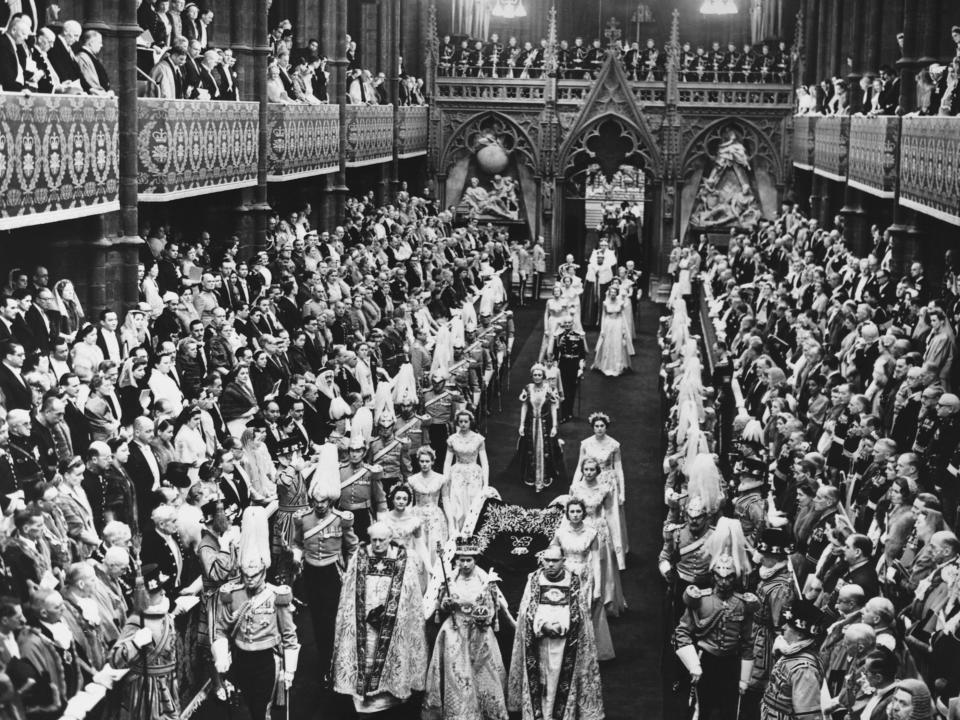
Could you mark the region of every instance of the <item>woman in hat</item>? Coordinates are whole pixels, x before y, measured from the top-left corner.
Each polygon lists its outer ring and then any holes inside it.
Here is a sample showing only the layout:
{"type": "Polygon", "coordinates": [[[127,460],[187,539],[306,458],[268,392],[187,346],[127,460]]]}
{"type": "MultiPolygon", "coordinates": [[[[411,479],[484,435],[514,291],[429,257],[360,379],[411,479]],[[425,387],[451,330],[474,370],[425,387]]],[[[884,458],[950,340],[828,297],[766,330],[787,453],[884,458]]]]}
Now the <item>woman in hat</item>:
{"type": "Polygon", "coordinates": [[[71,366],[82,382],[89,382],[104,358],[103,352],[97,344],[97,326],[90,324],[86,324],[77,332],[75,341],[70,351],[71,366]]]}
{"type": "Polygon", "coordinates": [[[458,537],[453,569],[448,572],[436,604],[435,619],[442,624],[436,640],[427,676],[423,707],[423,720],[506,720],[506,672],[494,632],[498,629],[499,593],[494,577],[477,568],[475,561],[481,550],[473,538],[458,537]]]}
{"type": "Polygon", "coordinates": [[[489,467],[486,454],[484,437],[471,429],[474,422],[474,415],[466,410],[461,410],[455,416],[456,432],[447,438],[447,451],[443,474],[448,478],[450,489],[450,501],[447,512],[451,525],[451,535],[459,532],[474,501],[489,483],[489,467]]]}

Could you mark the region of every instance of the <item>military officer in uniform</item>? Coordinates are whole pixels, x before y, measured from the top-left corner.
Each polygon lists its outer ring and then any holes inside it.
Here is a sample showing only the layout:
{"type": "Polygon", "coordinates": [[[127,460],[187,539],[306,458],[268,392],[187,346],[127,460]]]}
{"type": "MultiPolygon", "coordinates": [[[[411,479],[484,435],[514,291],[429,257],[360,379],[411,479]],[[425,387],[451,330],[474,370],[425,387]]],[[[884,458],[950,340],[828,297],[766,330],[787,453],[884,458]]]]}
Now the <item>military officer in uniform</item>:
{"type": "Polygon", "coordinates": [[[751,545],[763,527],[765,518],[765,502],[761,492],[766,483],[767,466],[761,458],[749,457],[736,461],[734,468],[734,472],[739,478],[733,503],[734,516],[740,521],[744,536],[751,545]]]}
{"type": "Polygon", "coordinates": [[[788,557],[794,551],[789,534],[785,529],[772,527],[763,530],[758,537],[753,558],[759,574],[759,581],[755,590],[759,605],[754,613],[752,633],[754,660],[753,670],[741,706],[741,720],[758,720],[760,713],[760,704],[767,685],[774,660],[774,643],[783,621],[784,613],[798,599],[788,557]]]}
{"type": "Polygon", "coordinates": [[[558,359],[557,360],[564,395],[561,401],[559,423],[568,422],[573,416],[573,411],[579,384],[583,376],[587,351],[585,335],[573,329],[573,322],[571,318],[565,316],[561,321],[561,330],[551,338],[551,346],[547,353],[558,359]]]}
{"type": "Polygon", "coordinates": [[[445,35],[439,49],[438,76],[443,77],[448,77],[453,75],[453,60],[456,49],[453,44],[449,35],[445,35]]]}
{"type": "Polygon", "coordinates": [[[570,60],[570,50],[568,42],[565,40],[561,40],[557,49],[556,54],[557,75],[558,79],[562,79],[566,78],[570,60]]]}
{"type": "Polygon", "coordinates": [[[378,514],[387,511],[386,498],[381,481],[381,466],[363,462],[367,451],[365,440],[359,432],[353,432],[348,449],[348,461],[340,464],[339,470],[340,482],[340,492],[339,509],[351,512],[354,516],[354,528],[359,538],[366,539],[368,527],[378,514]]]}
{"type": "Polygon", "coordinates": [[[484,72],[486,76],[493,78],[499,77],[499,70],[500,58],[503,51],[503,46],[497,33],[492,34],[488,43],[484,46],[482,54],[483,58],[484,72]]]}
{"type": "Polygon", "coordinates": [[[711,49],[708,55],[708,61],[711,70],[707,77],[708,80],[715,82],[721,82],[721,72],[725,66],[726,58],[726,53],[721,49],[720,42],[714,41],[712,44],[711,49]]]}
{"type": "Polygon", "coordinates": [[[461,345],[454,345],[454,363],[450,368],[450,382],[455,384],[460,395],[465,399],[467,408],[476,414],[476,410],[480,397],[480,382],[475,369],[469,359],[465,355],[465,347],[461,345]]]}
{"type": "Polygon", "coordinates": [[[341,573],[358,547],[359,541],[354,531],[354,516],[350,511],[338,510],[332,506],[340,499],[339,475],[334,472],[338,464],[335,447],[326,444],[321,450],[321,457],[313,473],[309,498],[313,507],[311,512],[295,520],[294,558],[303,568],[302,574],[307,603],[311,614],[314,635],[318,651],[318,665],[317,676],[328,683],[335,633],[335,622],[341,586],[341,573]],[[328,447],[333,451],[328,458],[328,447]]]}
{"type": "Polygon", "coordinates": [[[292,612],[292,592],[287,585],[273,585],[265,581],[267,565],[264,559],[253,553],[241,561],[241,578],[220,588],[220,605],[213,649],[216,670],[222,674],[230,672],[230,676],[243,697],[252,718],[268,718],[274,694],[278,687],[275,654],[281,655],[279,684],[284,691],[290,688],[296,671],[300,647],[292,612]]]}
{"type": "Polygon", "coordinates": [[[395,436],[396,419],[388,409],[383,412],[378,420],[379,436],[371,441],[368,456],[370,463],[382,467],[381,484],[385,495],[389,496],[394,485],[405,481],[412,471],[410,456],[410,439],[395,436]]]}
{"type": "MultiPolygon", "coordinates": [[[[695,496],[688,501],[685,510],[687,522],[682,524],[667,523],[663,530],[664,544],[660,553],[658,566],[661,575],[674,586],[674,598],[681,599],[687,586],[692,584],[702,588],[709,586],[711,581],[710,558],[705,546],[714,529],[709,524],[709,519],[701,497],[695,496]]],[[[675,610],[678,614],[683,611],[682,602],[676,605],[675,610]]]]}
{"type": "Polygon", "coordinates": [[[647,40],[646,47],[642,54],[642,72],[640,78],[648,82],[657,81],[662,78],[663,59],[661,51],[657,48],[654,40],[651,38],[647,40]]]}
{"type": "Polygon", "coordinates": [[[695,68],[697,58],[696,54],[692,51],[691,46],[689,42],[685,42],[682,47],[682,51],[680,55],[680,79],[691,83],[697,79],[695,68]]]}
{"type": "Polygon", "coordinates": [[[784,628],[775,645],[780,647],[781,654],[773,665],[761,705],[761,720],[819,720],[821,716],[820,692],[823,681],[823,670],[817,652],[818,639],[822,632],[822,614],[809,600],[797,600],[783,614],[784,628]]]}
{"type": "Polygon", "coordinates": [[[455,388],[445,388],[446,379],[439,371],[432,376],[433,386],[424,393],[424,410],[429,419],[427,423],[427,428],[429,443],[438,457],[444,457],[447,451],[447,438],[452,430],[455,414],[463,400],[455,388]]]}
{"type": "Polygon", "coordinates": [[[696,698],[702,717],[709,720],[716,714],[723,720],[736,720],[740,694],[746,690],[753,668],[752,618],[757,605],[756,595],[735,592],[738,575],[733,558],[724,552],[712,562],[713,587],[704,589],[691,585],[685,590],[683,598],[685,611],[674,632],[673,643],[676,654],[690,674],[690,682],[696,689],[696,698]]]}
{"type": "Polygon", "coordinates": [[[455,50],[452,61],[456,77],[467,77],[471,66],[470,62],[471,56],[471,52],[468,39],[461,40],[460,47],[455,50]]]}
{"type": "Polygon", "coordinates": [[[730,42],[725,57],[723,79],[728,82],[736,82],[736,75],[741,59],[741,55],[735,44],[730,42]]]}
{"type": "Polygon", "coordinates": [[[585,75],[586,78],[592,78],[599,70],[603,63],[605,54],[599,39],[594,39],[592,47],[588,49],[583,65],[586,72],[585,75]]]}
{"type": "Polygon", "coordinates": [[[570,77],[574,79],[583,79],[588,76],[584,73],[587,69],[586,62],[588,50],[584,45],[583,37],[576,37],[574,41],[574,47],[571,49],[570,62],[571,73],[570,77]]]}
{"type": "Polygon", "coordinates": [[[503,48],[499,58],[498,77],[512,78],[515,77],[514,70],[516,66],[518,57],[522,51],[515,37],[510,37],[506,46],[503,48]]]}

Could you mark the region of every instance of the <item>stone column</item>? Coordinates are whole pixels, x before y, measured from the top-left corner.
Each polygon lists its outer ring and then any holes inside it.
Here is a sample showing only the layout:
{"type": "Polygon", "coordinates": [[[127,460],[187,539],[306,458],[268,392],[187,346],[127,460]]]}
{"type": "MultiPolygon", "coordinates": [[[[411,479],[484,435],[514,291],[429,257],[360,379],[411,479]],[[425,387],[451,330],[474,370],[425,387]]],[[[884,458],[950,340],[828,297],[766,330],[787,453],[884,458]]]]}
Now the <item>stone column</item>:
{"type": "Polygon", "coordinates": [[[864,46],[864,69],[875,72],[883,62],[881,52],[882,40],[883,9],[882,4],[883,0],[867,0],[866,11],[866,21],[867,31],[864,46]]]}
{"type": "Polygon", "coordinates": [[[267,43],[268,33],[268,0],[255,0],[255,16],[253,45],[254,67],[254,96],[259,102],[258,162],[257,183],[253,206],[254,216],[254,245],[258,248],[265,247],[266,239],[267,216],[271,209],[268,200],[268,187],[267,183],[269,138],[267,88],[267,71],[270,49],[267,43]]]}
{"type": "Polygon", "coordinates": [[[938,61],[938,51],[941,41],[941,36],[949,36],[949,28],[943,26],[944,15],[941,0],[920,0],[918,11],[917,41],[914,45],[914,54],[919,56],[917,61],[920,66],[925,66],[938,61]]]}
{"type": "Polygon", "coordinates": [[[347,0],[332,0],[334,12],[334,34],[336,52],[329,84],[331,95],[337,98],[339,109],[340,131],[339,154],[339,168],[333,178],[334,184],[329,193],[329,201],[333,203],[331,210],[337,224],[343,221],[345,210],[345,200],[348,189],[346,181],[346,151],[348,142],[346,105],[347,101],[346,73],[348,62],[346,55],[347,47],[346,41],[347,25],[347,0]]]}
{"type": "Polygon", "coordinates": [[[904,0],[904,18],[903,31],[904,35],[903,56],[897,61],[896,66],[900,76],[900,107],[904,113],[912,111],[915,105],[915,83],[914,76],[917,65],[918,45],[918,22],[919,0],[904,0]]]}
{"type": "Polygon", "coordinates": [[[823,195],[825,179],[814,172],[811,173],[811,193],[809,199],[809,218],[819,219],[822,214],[821,210],[824,203],[823,195]]]}
{"type": "Polygon", "coordinates": [[[859,256],[865,255],[869,250],[869,239],[866,214],[862,207],[860,192],[847,184],[844,189],[844,204],[838,213],[844,218],[844,236],[849,247],[859,256]]]}

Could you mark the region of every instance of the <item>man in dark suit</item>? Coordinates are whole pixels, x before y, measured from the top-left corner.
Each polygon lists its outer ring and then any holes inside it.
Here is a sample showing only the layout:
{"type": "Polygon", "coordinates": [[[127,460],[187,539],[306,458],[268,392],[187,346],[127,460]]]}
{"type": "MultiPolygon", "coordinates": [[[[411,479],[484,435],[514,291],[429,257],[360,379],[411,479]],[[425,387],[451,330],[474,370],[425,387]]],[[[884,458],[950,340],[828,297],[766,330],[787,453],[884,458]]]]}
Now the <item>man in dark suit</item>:
{"type": "Polygon", "coordinates": [[[78,401],[81,383],[77,375],[73,373],[66,373],[61,376],[59,383],[66,404],[64,419],[70,433],[71,444],[76,453],[90,444],[90,425],[78,401]]]}
{"type": "Polygon", "coordinates": [[[221,450],[219,454],[220,466],[220,478],[219,485],[223,498],[223,506],[226,514],[235,524],[239,524],[243,512],[251,503],[250,490],[245,480],[237,470],[233,449],[221,450]]]}
{"type": "Polygon", "coordinates": [[[182,585],[183,551],[177,536],[177,510],[171,505],[160,505],[151,514],[151,527],[143,532],[140,556],[142,566],[156,564],[164,575],[169,579],[164,588],[170,598],[175,597],[182,585]]]}
{"type": "Polygon", "coordinates": [[[26,314],[26,323],[32,334],[38,351],[43,355],[47,355],[51,351],[55,339],[59,336],[60,316],[56,309],[56,302],[52,291],[46,287],[38,291],[33,303],[26,314]]]}
{"type": "Polygon", "coordinates": [[[198,66],[199,78],[199,88],[206,91],[212,101],[221,99],[221,89],[215,77],[215,71],[219,64],[219,57],[216,50],[208,49],[202,55],[198,66]]]}
{"type": "Polygon", "coordinates": [[[133,439],[129,446],[129,457],[125,467],[133,482],[136,492],[138,517],[142,528],[150,525],[149,521],[152,508],[152,500],[153,492],[160,487],[161,473],[159,464],[150,443],[154,435],[154,421],[148,417],[142,416],[135,419],[133,426],[133,439]]]}
{"type": "Polygon", "coordinates": [[[225,100],[234,101],[238,100],[237,75],[234,69],[235,59],[232,50],[228,48],[221,50],[217,50],[218,56],[220,60],[214,71],[214,77],[220,89],[220,99],[225,100]]]}
{"type": "Polygon", "coordinates": [[[201,48],[199,40],[191,40],[188,44],[187,60],[182,69],[184,74],[185,86],[184,97],[190,99],[196,99],[200,85],[200,76],[198,59],[200,55],[201,48]]]}
{"type": "Polygon", "coordinates": [[[28,89],[33,74],[26,68],[28,52],[26,41],[31,31],[31,21],[26,15],[17,15],[11,22],[5,34],[0,37],[0,89],[6,92],[19,92],[28,89]]]}
{"type": "Polygon", "coordinates": [[[23,345],[17,342],[8,340],[0,344],[0,390],[3,394],[4,404],[7,411],[17,408],[29,411],[32,405],[32,392],[25,382],[22,377],[21,370],[26,356],[23,345]]]}
{"type": "Polygon", "coordinates": [[[80,82],[80,69],[73,48],[79,39],[81,32],[81,26],[77,21],[69,20],[64,22],[62,31],[49,51],[48,56],[55,71],[61,82],[73,81],[80,82]]]}

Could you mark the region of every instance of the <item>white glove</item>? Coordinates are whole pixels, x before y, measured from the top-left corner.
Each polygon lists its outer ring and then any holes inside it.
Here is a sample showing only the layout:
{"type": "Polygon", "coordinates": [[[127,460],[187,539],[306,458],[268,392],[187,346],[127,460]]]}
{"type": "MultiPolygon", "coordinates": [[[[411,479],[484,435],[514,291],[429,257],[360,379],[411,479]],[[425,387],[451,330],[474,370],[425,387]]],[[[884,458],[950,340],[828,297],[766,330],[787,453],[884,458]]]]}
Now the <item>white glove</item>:
{"type": "Polygon", "coordinates": [[[686,645],[676,649],[676,654],[683,664],[691,676],[693,682],[699,679],[702,674],[702,668],[696,647],[692,645],[686,645]]]}
{"type": "Polygon", "coordinates": [[[153,642],[153,636],[150,630],[146,628],[141,628],[134,634],[133,639],[134,645],[138,648],[142,648],[153,642]]]}
{"type": "Polygon", "coordinates": [[[285,689],[289,690],[292,686],[294,679],[294,672],[286,671],[283,675],[283,680],[285,689]]]}
{"type": "Polygon", "coordinates": [[[214,659],[215,668],[221,675],[226,673],[229,669],[232,661],[227,638],[218,638],[213,644],[211,649],[214,659]]]}
{"type": "Polygon", "coordinates": [[[658,566],[659,571],[662,577],[667,578],[669,573],[671,569],[671,564],[666,560],[662,560],[658,566]]]}

